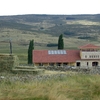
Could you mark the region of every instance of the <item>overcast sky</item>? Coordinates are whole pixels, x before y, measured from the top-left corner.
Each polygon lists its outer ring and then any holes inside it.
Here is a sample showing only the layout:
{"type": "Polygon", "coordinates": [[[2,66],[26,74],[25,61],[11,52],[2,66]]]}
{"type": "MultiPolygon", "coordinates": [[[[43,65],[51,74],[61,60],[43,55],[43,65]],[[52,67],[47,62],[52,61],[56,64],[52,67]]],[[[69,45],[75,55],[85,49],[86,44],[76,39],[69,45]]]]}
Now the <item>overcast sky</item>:
{"type": "Polygon", "coordinates": [[[100,14],[100,0],[0,0],[0,16],[3,15],[12,15],[27,14],[100,14]]]}

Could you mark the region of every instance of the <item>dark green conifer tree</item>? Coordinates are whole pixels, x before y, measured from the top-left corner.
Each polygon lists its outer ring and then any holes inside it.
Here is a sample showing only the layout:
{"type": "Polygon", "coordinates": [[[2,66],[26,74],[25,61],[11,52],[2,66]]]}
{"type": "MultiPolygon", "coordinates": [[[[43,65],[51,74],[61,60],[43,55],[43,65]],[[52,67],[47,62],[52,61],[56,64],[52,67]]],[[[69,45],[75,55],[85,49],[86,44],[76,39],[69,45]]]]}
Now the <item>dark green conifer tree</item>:
{"type": "Polygon", "coordinates": [[[34,40],[30,40],[28,51],[28,64],[32,64],[32,52],[34,48],[34,40]]]}
{"type": "Polygon", "coordinates": [[[58,42],[58,49],[64,49],[64,44],[63,39],[63,35],[62,33],[59,37],[58,42]]]}

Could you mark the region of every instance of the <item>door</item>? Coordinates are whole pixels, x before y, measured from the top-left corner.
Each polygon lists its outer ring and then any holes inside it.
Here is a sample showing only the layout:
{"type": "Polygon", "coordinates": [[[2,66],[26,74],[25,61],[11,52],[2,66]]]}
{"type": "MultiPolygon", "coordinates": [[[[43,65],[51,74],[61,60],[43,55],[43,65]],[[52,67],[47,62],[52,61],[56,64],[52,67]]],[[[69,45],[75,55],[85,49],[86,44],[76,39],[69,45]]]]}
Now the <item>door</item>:
{"type": "Polygon", "coordinates": [[[98,62],[92,62],[92,66],[98,66],[98,62]]]}
{"type": "Polygon", "coordinates": [[[80,62],[77,62],[76,65],[78,67],[80,67],[80,62]]]}

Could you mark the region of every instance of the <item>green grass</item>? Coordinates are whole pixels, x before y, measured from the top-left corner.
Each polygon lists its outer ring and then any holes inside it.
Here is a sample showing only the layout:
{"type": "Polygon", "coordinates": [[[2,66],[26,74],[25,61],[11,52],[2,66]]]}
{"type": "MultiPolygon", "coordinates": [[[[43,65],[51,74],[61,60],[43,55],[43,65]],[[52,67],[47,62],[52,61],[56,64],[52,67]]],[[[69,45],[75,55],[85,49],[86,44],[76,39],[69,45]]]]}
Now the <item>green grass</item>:
{"type": "Polygon", "coordinates": [[[0,100],[32,100],[99,100],[100,98],[100,84],[99,86],[100,80],[99,75],[81,75],[83,74],[69,75],[67,73],[67,76],[61,77],[53,77],[52,79],[46,80],[37,81],[21,82],[15,82],[5,81],[0,83],[0,100]]]}
{"type": "Polygon", "coordinates": [[[35,48],[36,50],[40,49],[55,49],[59,48],[56,46],[50,47],[46,46],[52,44],[57,44],[58,42],[58,38],[60,34],[63,34],[64,38],[64,48],[67,49],[76,49],[80,46],[89,43],[91,43],[99,45],[100,41],[99,42],[100,38],[99,34],[100,32],[100,19],[99,15],[21,15],[19,16],[12,16],[0,17],[0,22],[2,26],[0,28],[0,53],[8,53],[10,52],[9,47],[9,39],[11,39],[12,40],[13,54],[17,54],[18,55],[20,60],[20,64],[27,64],[27,57],[28,45],[30,40],[34,39],[35,43],[35,48]],[[88,37],[87,36],[91,38],[86,39],[88,38],[81,39],[82,37],[88,37]],[[81,37],[80,40],[79,37],[80,37],[81,37]],[[95,36],[95,40],[94,38],[95,36]]]}
{"type": "MultiPolygon", "coordinates": [[[[58,15],[59,16],[51,15],[25,15],[27,16],[21,15],[23,16],[18,16],[0,17],[0,22],[2,26],[0,29],[0,53],[7,54],[10,52],[9,49],[9,39],[13,40],[12,41],[13,49],[13,54],[18,55],[20,64],[27,64],[27,53],[29,41],[33,39],[35,40],[35,50],[42,49],[57,49],[57,46],[49,47],[47,47],[47,44],[57,44],[58,42],[58,38],[60,34],[64,34],[64,44],[65,49],[77,49],[77,47],[81,46],[88,43],[91,43],[99,45],[100,41],[100,35],[99,37],[100,29],[100,23],[99,25],[100,19],[100,15],[80,15],[70,16],[66,15],[62,16],[58,15]],[[79,36],[88,36],[93,37],[95,36],[99,38],[95,39],[96,40],[78,39],[79,36]],[[66,34],[64,32],[68,32],[72,34],[66,34]],[[70,18],[65,18],[68,17],[70,18]]],[[[3,81],[0,77],[0,100],[100,100],[100,76],[98,75],[85,75],[68,73],[67,71],[67,76],[65,77],[53,77],[47,80],[31,81],[18,81],[12,82],[8,77],[7,81],[4,77],[3,81]]],[[[1,76],[9,77],[16,76],[15,74],[11,74],[3,73],[5,74],[0,73],[1,76]]],[[[49,73],[51,76],[54,72],[47,72],[43,74],[46,75],[49,73]]],[[[18,76],[23,77],[20,73],[18,76]]],[[[55,72],[56,75],[59,72],[55,72]]]]}

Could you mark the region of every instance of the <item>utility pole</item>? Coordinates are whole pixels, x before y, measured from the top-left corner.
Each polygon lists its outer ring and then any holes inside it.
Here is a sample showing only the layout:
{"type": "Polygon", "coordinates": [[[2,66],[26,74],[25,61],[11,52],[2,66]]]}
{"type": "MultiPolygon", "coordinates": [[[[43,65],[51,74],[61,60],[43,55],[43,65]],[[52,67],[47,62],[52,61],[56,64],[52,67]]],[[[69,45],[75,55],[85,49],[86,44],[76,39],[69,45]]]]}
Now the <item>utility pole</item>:
{"type": "Polygon", "coordinates": [[[9,40],[10,46],[10,54],[12,54],[12,43],[11,39],[9,40]]]}

